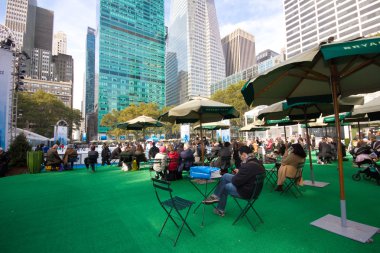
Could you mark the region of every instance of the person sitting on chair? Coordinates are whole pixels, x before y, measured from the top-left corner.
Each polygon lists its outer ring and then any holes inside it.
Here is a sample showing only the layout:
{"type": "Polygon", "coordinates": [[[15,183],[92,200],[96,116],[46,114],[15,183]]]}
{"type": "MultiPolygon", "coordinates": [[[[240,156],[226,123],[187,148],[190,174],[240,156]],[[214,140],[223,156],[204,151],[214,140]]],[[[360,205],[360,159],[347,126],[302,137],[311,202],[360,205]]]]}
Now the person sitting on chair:
{"type": "Polygon", "coordinates": [[[190,145],[187,143],[184,144],[184,149],[180,154],[181,161],[178,171],[177,179],[182,179],[182,171],[184,170],[189,171],[195,160],[194,154],[192,150],[190,149],[190,145]]]}
{"type": "Polygon", "coordinates": [[[325,137],[323,137],[321,142],[319,144],[318,160],[318,164],[320,164],[331,163],[332,155],[332,149],[330,145],[325,137]]]}
{"type": "Polygon", "coordinates": [[[90,151],[88,152],[88,156],[85,160],[85,165],[87,169],[91,166],[92,173],[93,172],[95,172],[95,164],[97,164],[97,160],[99,155],[97,151],[95,151],[95,147],[93,144],[90,148],[90,151]]]}
{"type": "Polygon", "coordinates": [[[116,159],[120,159],[121,147],[120,143],[111,153],[111,158],[110,158],[111,160],[116,159]]]}
{"type": "Polygon", "coordinates": [[[130,146],[128,144],[127,146],[122,148],[121,151],[120,155],[119,166],[122,166],[123,164],[127,166],[126,169],[131,170],[131,165],[133,158],[133,152],[130,146]]]}
{"type": "Polygon", "coordinates": [[[219,153],[220,159],[220,171],[221,175],[228,173],[228,169],[231,165],[231,159],[232,153],[230,147],[230,142],[226,142],[225,141],[224,146],[220,151],[219,153]]]}
{"type": "Polygon", "coordinates": [[[149,154],[149,159],[154,159],[157,153],[159,153],[159,149],[160,148],[156,147],[156,143],[154,141],[152,145],[152,146],[149,151],[148,156],[149,154]]]}
{"type": "Polygon", "coordinates": [[[156,179],[161,178],[161,179],[165,179],[166,175],[166,170],[167,160],[166,162],[167,157],[166,148],[165,146],[161,146],[159,149],[159,153],[156,154],[154,158],[155,160],[153,166],[153,170],[156,171],[156,179]]]}
{"type": "Polygon", "coordinates": [[[134,156],[136,159],[136,161],[138,169],[140,168],[140,162],[147,162],[147,159],[145,155],[144,149],[141,144],[138,144],[136,148],[136,150],[134,154],[134,156]]]}
{"type": "Polygon", "coordinates": [[[168,158],[170,159],[168,167],[168,175],[167,177],[168,181],[172,181],[177,179],[178,170],[179,162],[179,154],[176,150],[175,152],[173,145],[170,144],[168,147],[168,158]]]}
{"type": "Polygon", "coordinates": [[[290,148],[288,148],[281,162],[281,166],[278,171],[278,175],[277,186],[276,191],[283,191],[283,190],[282,186],[286,179],[286,177],[294,178],[295,177],[298,170],[298,165],[305,162],[306,154],[301,144],[297,143],[296,144],[292,144],[290,148]]]}
{"type": "Polygon", "coordinates": [[[62,162],[62,160],[59,155],[57,149],[58,149],[58,145],[56,143],[53,147],[48,150],[46,158],[46,165],[52,167],[52,170],[58,170],[62,162]]]}
{"type": "Polygon", "coordinates": [[[225,208],[227,201],[228,194],[230,195],[242,198],[249,199],[255,186],[256,175],[259,175],[265,173],[265,169],[251,153],[251,149],[247,146],[243,146],[239,148],[239,152],[242,162],[240,168],[234,170],[235,175],[227,173],[223,175],[218,185],[213,194],[203,201],[204,204],[209,204],[218,203],[217,207],[214,209],[214,213],[224,217],[225,213],[225,208]]]}
{"type": "Polygon", "coordinates": [[[68,144],[68,145],[63,158],[63,162],[65,170],[72,170],[74,165],[74,161],[75,163],[78,157],[78,154],[73,144],[68,144]],[[69,168],[68,165],[69,161],[71,166],[69,168]]]}
{"type": "Polygon", "coordinates": [[[103,148],[101,153],[102,161],[102,166],[106,165],[105,164],[109,165],[111,164],[110,162],[111,152],[107,144],[105,143],[104,142],[103,148]]]}

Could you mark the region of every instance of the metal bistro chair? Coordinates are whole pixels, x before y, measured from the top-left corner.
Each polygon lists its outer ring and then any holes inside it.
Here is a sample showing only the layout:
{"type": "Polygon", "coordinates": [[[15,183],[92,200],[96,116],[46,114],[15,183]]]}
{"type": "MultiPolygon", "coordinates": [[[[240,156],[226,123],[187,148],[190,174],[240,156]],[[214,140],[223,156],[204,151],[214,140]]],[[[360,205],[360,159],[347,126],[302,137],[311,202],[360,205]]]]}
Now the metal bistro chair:
{"type": "Polygon", "coordinates": [[[150,172],[150,177],[153,178],[159,179],[166,180],[166,179],[168,172],[167,168],[170,160],[169,158],[166,158],[165,162],[163,159],[152,159],[148,160],[149,165],[150,163],[151,169],[149,170],[150,172]],[[160,172],[157,172],[153,169],[154,165],[159,165],[160,167],[164,167],[164,170],[160,172]]]}
{"type": "Polygon", "coordinates": [[[184,199],[177,196],[172,195],[173,190],[170,186],[170,182],[152,178],[153,185],[155,190],[156,196],[161,206],[167,214],[167,216],[161,229],[159,235],[160,236],[168,220],[172,220],[176,227],[179,229],[178,234],[175,240],[174,245],[175,246],[182,232],[183,227],[186,226],[194,237],[195,234],[190,227],[186,221],[189,213],[192,206],[195,202],[184,199]],[[180,226],[177,222],[176,222],[174,218],[179,218],[181,222],[180,226]],[[187,211],[184,217],[180,211],[185,210],[187,211]],[[169,196],[169,199],[163,200],[163,195],[169,196]],[[179,217],[173,217],[173,210],[178,216],[179,217]]]}
{"type": "Polygon", "coordinates": [[[235,225],[238,221],[244,217],[245,217],[253,229],[255,231],[256,231],[255,227],[249,218],[248,219],[247,213],[251,208],[258,217],[259,218],[261,223],[265,223],[264,222],[261,217],[258,213],[253,206],[253,205],[258,198],[262,190],[264,182],[266,175],[265,176],[266,172],[261,174],[257,175],[256,174],[255,185],[253,189],[251,197],[248,199],[244,199],[239,197],[233,196],[232,196],[235,201],[239,207],[241,211],[237,218],[234,220],[233,225],[235,225]],[[238,199],[246,201],[246,205],[244,207],[239,203],[238,199]]]}
{"type": "Polygon", "coordinates": [[[266,169],[266,178],[265,182],[268,183],[270,183],[273,189],[277,184],[278,175],[278,171],[281,165],[281,157],[280,157],[278,158],[277,158],[273,167],[269,169],[266,169]]]}
{"type": "Polygon", "coordinates": [[[297,193],[301,196],[303,195],[302,192],[301,192],[298,184],[302,177],[303,168],[305,164],[306,163],[299,163],[297,167],[297,171],[294,177],[293,178],[289,177],[286,177],[285,187],[284,188],[283,192],[280,193],[283,194],[289,191],[297,198],[297,193]],[[294,187],[295,191],[292,190],[294,187]]]}

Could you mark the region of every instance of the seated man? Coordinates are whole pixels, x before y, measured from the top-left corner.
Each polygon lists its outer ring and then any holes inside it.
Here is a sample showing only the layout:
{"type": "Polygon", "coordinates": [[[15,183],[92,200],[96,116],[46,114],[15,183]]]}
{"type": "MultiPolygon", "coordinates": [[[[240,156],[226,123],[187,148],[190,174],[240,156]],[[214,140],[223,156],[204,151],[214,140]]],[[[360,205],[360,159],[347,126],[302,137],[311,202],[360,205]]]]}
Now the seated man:
{"type": "Polygon", "coordinates": [[[51,166],[53,171],[54,170],[59,169],[60,166],[62,162],[62,160],[59,155],[57,151],[58,147],[58,146],[56,143],[53,147],[48,150],[46,158],[46,164],[47,166],[51,166]]]}
{"type": "Polygon", "coordinates": [[[227,173],[223,175],[216,189],[212,195],[203,201],[204,204],[210,204],[218,202],[217,208],[214,209],[214,213],[224,217],[225,214],[225,208],[227,201],[227,196],[230,195],[247,199],[251,197],[252,192],[255,186],[255,182],[256,176],[260,174],[265,173],[265,168],[259,164],[258,160],[254,158],[248,146],[243,146],[239,148],[239,153],[242,161],[240,169],[235,169],[234,171],[235,175],[227,173]]]}
{"type": "Polygon", "coordinates": [[[88,152],[88,156],[85,160],[85,164],[87,169],[91,166],[92,172],[95,172],[95,164],[97,164],[97,160],[99,155],[97,151],[95,151],[95,147],[93,144],[90,148],[90,151],[88,152]]]}

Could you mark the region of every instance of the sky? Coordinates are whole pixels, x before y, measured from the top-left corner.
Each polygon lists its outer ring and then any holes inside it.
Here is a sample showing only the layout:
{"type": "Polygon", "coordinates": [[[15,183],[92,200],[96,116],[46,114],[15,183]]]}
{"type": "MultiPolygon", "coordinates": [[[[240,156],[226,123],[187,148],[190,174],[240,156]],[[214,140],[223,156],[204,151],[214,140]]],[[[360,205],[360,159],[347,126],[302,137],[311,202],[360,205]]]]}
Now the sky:
{"type": "MultiPolygon", "coordinates": [[[[281,48],[285,48],[285,32],[283,8],[283,0],[214,0],[219,24],[221,39],[238,28],[245,30],[255,36],[256,46],[256,54],[266,49],[272,49],[273,51],[280,52],[281,48]]],[[[67,54],[72,55],[74,59],[74,108],[80,109],[83,95],[83,88],[85,69],[85,51],[87,27],[96,28],[96,4],[99,0],[37,0],[39,7],[45,8],[54,11],[54,33],[61,31],[67,33],[67,54]]],[[[6,0],[0,0],[0,23],[5,25],[6,0]]],[[[169,19],[170,4],[170,0],[165,0],[165,19],[169,19]]]]}

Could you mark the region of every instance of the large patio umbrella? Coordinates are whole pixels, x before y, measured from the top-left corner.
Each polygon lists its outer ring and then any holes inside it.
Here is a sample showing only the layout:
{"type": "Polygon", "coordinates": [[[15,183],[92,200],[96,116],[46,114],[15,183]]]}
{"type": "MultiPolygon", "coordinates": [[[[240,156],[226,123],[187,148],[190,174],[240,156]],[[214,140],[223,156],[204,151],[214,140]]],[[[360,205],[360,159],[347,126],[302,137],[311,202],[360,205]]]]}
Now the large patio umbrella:
{"type": "Polygon", "coordinates": [[[361,105],[355,106],[352,112],[352,116],[354,117],[358,117],[362,118],[366,117],[367,118],[371,121],[380,120],[380,101],[379,97],[361,105]]]}
{"type": "MultiPolygon", "coordinates": [[[[202,124],[226,119],[230,119],[239,117],[239,113],[233,106],[201,97],[195,97],[189,101],[175,107],[171,109],[166,113],[160,116],[159,120],[172,123],[194,123],[199,121],[201,132],[201,139],[203,139],[202,128],[202,124]]],[[[202,141],[201,146],[201,160],[203,164],[204,152],[204,146],[202,141]]]]}
{"type": "Polygon", "coordinates": [[[143,138],[145,138],[145,129],[149,127],[161,127],[164,125],[161,122],[153,118],[148,116],[142,115],[130,120],[123,123],[121,123],[117,124],[117,127],[121,129],[130,130],[142,130],[143,134],[143,138]]]}
{"type": "MultiPolygon", "coordinates": [[[[278,120],[287,117],[292,120],[303,120],[306,127],[306,138],[308,149],[310,172],[311,181],[305,180],[304,184],[312,186],[323,187],[329,183],[321,182],[316,182],[315,179],[312,161],[311,148],[308,126],[307,122],[310,120],[334,113],[334,109],[331,103],[331,96],[318,96],[314,97],[315,101],[322,101],[319,103],[312,101],[308,103],[296,104],[289,105],[286,101],[279,102],[265,108],[258,113],[258,117],[261,119],[265,117],[265,119],[274,120],[278,120]]],[[[340,105],[340,110],[346,111],[350,111],[353,109],[353,105],[340,105]]],[[[355,103],[360,103],[364,102],[364,98],[360,97],[355,103]]]]}
{"type": "Polygon", "coordinates": [[[213,131],[216,130],[222,130],[229,129],[230,127],[230,125],[222,122],[220,121],[216,122],[214,122],[206,123],[202,124],[202,129],[199,124],[194,127],[195,130],[200,129],[202,130],[203,129],[211,131],[212,136],[211,137],[213,140],[213,131]]]}
{"type": "MultiPolygon", "coordinates": [[[[315,96],[332,94],[338,139],[341,139],[338,102],[338,96],[346,97],[351,95],[374,92],[380,90],[380,75],[378,74],[380,69],[380,37],[369,38],[337,43],[325,44],[290,59],[264,73],[251,82],[246,83],[242,89],[242,93],[247,104],[262,105],[266,105],[285,100],[292,103],[306,102],[315,96]]],[[[342,147],[340,141],[338,141],[338,160],[340,191],[341,217],[340,218],[339,234],[344,235],[349,237],[347,227],[356,229],[351,222],[347,223],[345,193],[344,189],[342,147]]],[[[328,230],[332,231],[336,224],[337,219],[333,216],[329,215],[313,223],[313,224],[328,230]]],[[[353,239],[359,239],[355,235],[353,239]]]]}
{"type": "MultiPolygon", "coordinates": [[[[211,130],[228,129],[230,128],[230,125],[227,124],[219,121],[220,122],[214,122],[206,123],[202,124],[202,129],[211,130]]],[[[199,124],[195,126],[194,129],[201,129],[201,125],[199,124]]]]}
{"type": "Polygon", "coordinates": [[[263,127],[265,126],[254,124],[256,123],[252,123],[250,124],[249,124],[239,129],[240,132],[252,132],[261,131],[265,131],[269,129],[268,127],[263,127]]]}

